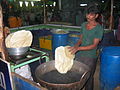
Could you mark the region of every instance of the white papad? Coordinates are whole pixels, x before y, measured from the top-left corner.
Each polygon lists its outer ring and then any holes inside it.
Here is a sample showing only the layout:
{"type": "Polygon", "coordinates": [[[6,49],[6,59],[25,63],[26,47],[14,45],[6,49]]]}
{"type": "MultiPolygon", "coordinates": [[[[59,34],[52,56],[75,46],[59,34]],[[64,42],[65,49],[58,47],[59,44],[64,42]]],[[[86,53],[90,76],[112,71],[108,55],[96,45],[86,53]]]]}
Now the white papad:
{"type": "Polygon", "coordinates": [[[55,51],[55,67],[58,71],[59,72],[63,74],[68,72],[72,67],[73,66],[73,62],[75,55],[71,54],[68,49],[67,47],[70,47],[68,46],[65,47],[61,46],[59,47],[57,47],[55,51]]]}
{"type": "Polygon", "coordinates": [[[24,47],[31,46],[32,41],[33,37],[31,32],[30,31],[22,30],[20,31],[18,31],[10,34],[6,37],[5,42],[7,48],[17,48],[24,47]]]}

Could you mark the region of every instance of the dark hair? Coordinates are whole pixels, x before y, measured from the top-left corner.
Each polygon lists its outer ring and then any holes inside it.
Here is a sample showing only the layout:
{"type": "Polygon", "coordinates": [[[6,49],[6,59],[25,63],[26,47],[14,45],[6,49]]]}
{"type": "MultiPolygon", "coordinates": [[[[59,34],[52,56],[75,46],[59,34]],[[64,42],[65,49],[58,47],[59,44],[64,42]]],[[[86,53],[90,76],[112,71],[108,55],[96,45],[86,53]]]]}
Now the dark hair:
{"type": "Polygon", "coordinates": [[[86,12],[87,14],[92,13],[99,14],[99,9],[98,11],[97,5],[93,4],[89,4],[86,9],[86,12]]]}

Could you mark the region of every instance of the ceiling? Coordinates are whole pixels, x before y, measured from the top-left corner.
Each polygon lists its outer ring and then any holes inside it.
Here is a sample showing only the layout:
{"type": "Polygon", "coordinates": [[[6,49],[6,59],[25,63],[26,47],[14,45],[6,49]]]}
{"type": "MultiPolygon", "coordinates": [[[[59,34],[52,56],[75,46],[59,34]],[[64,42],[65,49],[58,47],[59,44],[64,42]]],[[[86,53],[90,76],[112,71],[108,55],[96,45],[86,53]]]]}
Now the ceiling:
{"type": "MultiPolygon", "coordinates": [[[[72,5],[73,7],[71,8],[78,7],[79,8],[80,7],[80,3],[84,3],[95,2],[99,4],[99,8],[101,8],[101,10],[105,10],[110,9],[111,5],[111,0],[61,0],[62,2],[61,1],[62,5],[63,6],[69,4],[68,6],[70,9],[72,5]]],[[[113,0],[114,6],[115,11],[116,10],[120,10],[120,0],[113,0]]],[[[7,1],[11,1],[9,2],[16,1],[43,1],[41,0],[5,0],[7,1]]],[[[58,2],[60,0],[44,0],[47,1],[54,1],[58,2]]],[[[0,2],[2,1],[4,0],[0,0],[0,2]]]]}

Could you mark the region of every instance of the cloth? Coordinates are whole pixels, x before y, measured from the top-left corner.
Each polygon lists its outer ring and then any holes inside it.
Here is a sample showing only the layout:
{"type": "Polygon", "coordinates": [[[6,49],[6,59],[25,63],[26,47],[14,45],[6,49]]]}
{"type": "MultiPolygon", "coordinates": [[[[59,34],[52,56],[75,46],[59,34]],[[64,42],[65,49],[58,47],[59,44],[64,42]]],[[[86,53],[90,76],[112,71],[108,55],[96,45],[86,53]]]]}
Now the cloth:
{"type": "Polygon", "coordinates": [[[93,90],[94,86],[94,77],[93,77],[95,72],[97,60],[96,58],[90,58],[84,57],[80,57],[79,53],[78,52],[75,58],[75,60],[79,61],[79,62],[83,63],[89,67],[91,74],[90,72],[90,77],[84,87],[85,87],[85,90],[93,90]]]}
{"type": "MultiPolygon", "coordinates": [[[[95,25],[97,26],[93,28],[94,29],[88,30],[87,31],[86,26],[87,22],[83,23],[81,26],[81,31],[82,29],[81,34],[83,35],[82,39],[82,43],[81,46],[87,46],[93,44],[93,42],[95,38],[102,39],[103,33],[103,29],[101,25],[99,24],[95,25]]],[[[96,58],[97,56],[96,52],[97,48],[97,46],[95,49],[84,51],[79,51],[77,52],[81,54],[78,55],[82,56],[86,56],[92,58],[96,58]]]]}
{"type": "Polygon", "coordinates": [[[25,65],[19,68],[15,69],[15,73],[19,74],[20,75],[25,78],[33,81],[33,80],[30,69],[29,65],[25,65]]]}

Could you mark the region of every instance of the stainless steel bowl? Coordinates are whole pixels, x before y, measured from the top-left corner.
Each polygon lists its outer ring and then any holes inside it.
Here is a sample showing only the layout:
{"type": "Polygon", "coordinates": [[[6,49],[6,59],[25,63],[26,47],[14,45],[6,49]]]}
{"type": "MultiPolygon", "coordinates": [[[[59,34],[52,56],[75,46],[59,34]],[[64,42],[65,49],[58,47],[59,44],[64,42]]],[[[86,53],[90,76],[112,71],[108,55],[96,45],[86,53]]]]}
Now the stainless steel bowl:
{"type": "Polygon", "coordinates": [[[8,53],[11,58],[14,59],[20,59],[26,56],[27,51],[29,50],[29,47],[22,47],[18,48],[7,48],[8,53]]]}
{"type": "Polygon", "coordinates": [[[26,53],[29,49],[29,47],[21,47],[19,48],[7,48],[7,50],[10,56],[11,55],[21,55],[26,53]]]}

